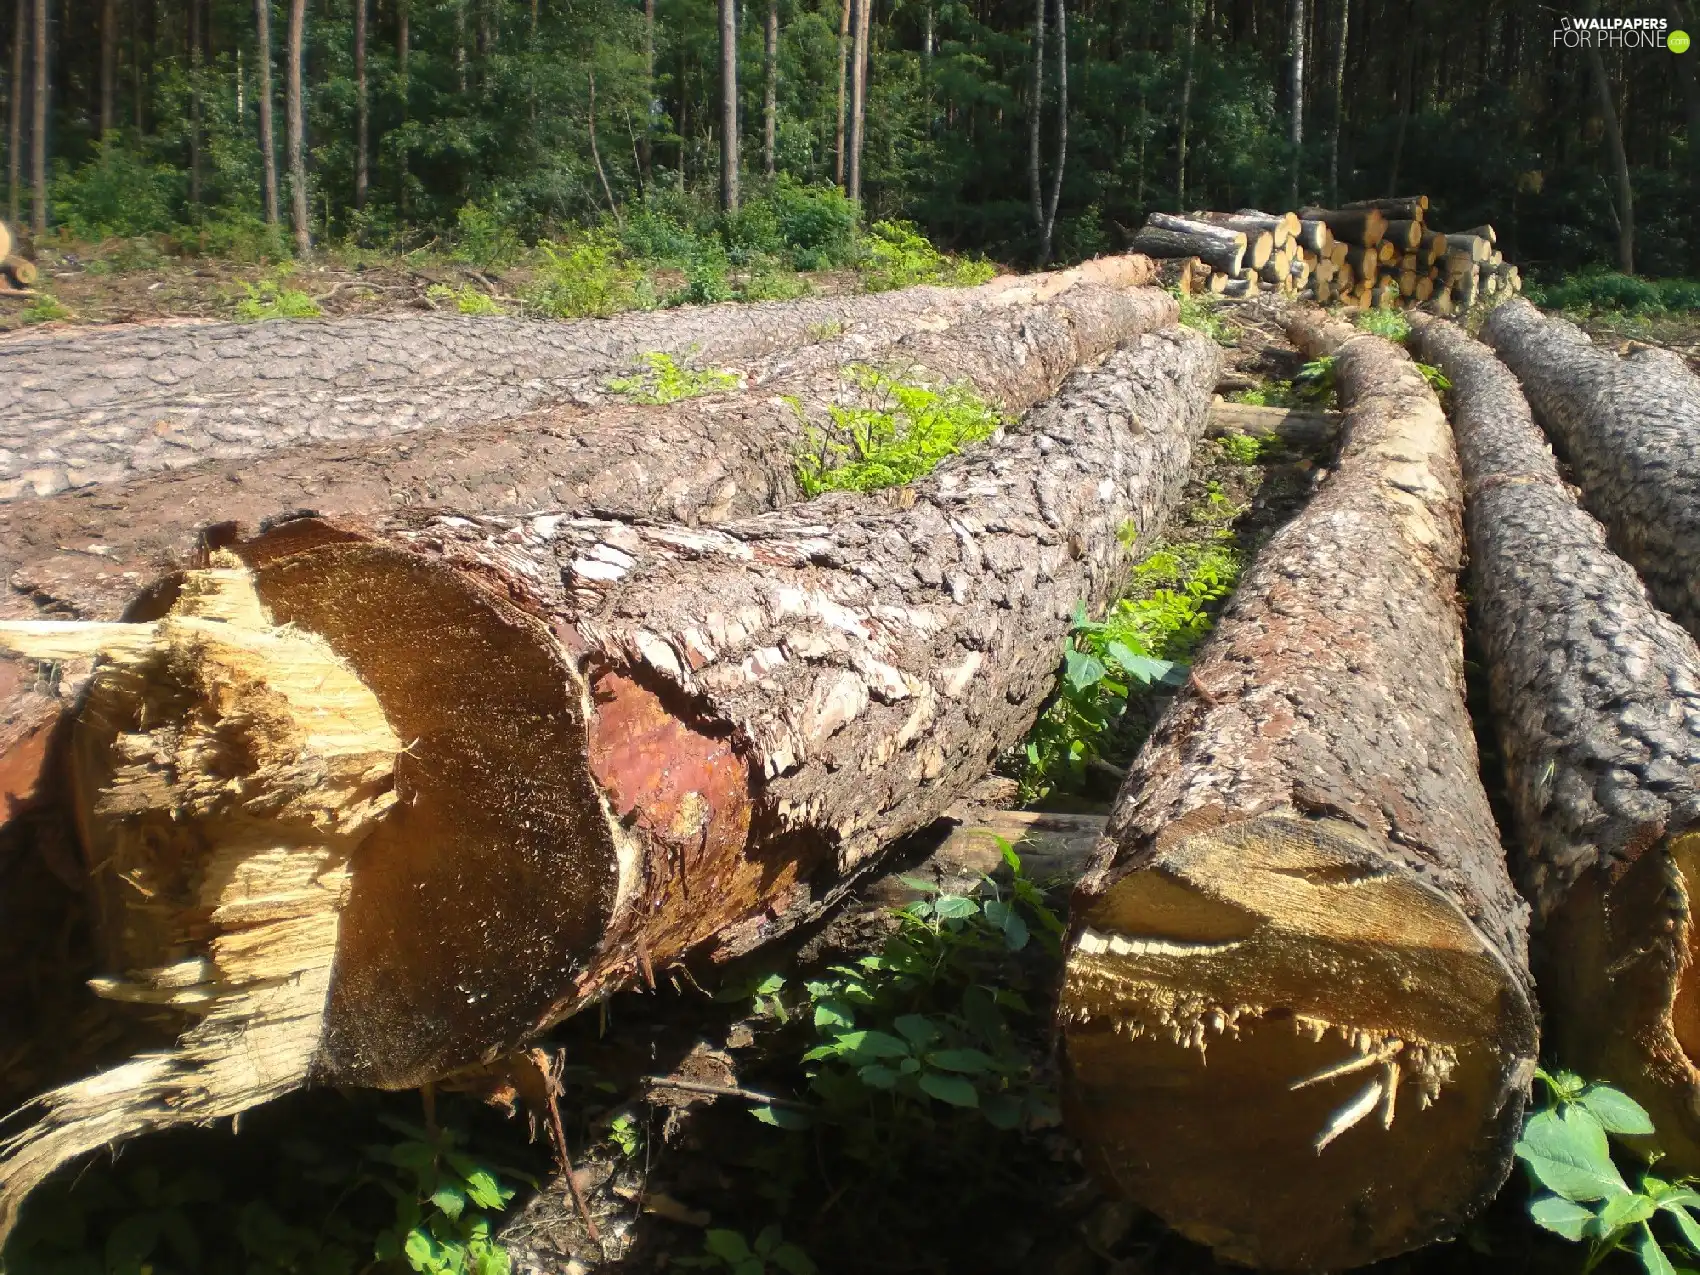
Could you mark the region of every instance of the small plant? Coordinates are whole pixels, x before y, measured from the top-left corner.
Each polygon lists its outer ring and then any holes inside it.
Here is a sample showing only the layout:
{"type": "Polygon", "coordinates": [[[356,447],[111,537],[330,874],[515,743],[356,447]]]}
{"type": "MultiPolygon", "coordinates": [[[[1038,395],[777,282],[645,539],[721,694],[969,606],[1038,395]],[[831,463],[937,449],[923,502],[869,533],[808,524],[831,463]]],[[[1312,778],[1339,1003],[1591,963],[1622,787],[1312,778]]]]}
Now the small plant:
{"type": "Polygon", "coordinates": [[[1537,305],[1566,312],[1580,317],[1616,313],[1648,316],[1664,313],[1700,310],[1700,281],[1677,278],[1650,280],[1610,270],[1595,269],[1578,273],[1554,282],[1531,281],[1524,294],[1537,305]]]}
{"type": "Polygon", "coordinates": [[[1336,397],[1336,360],[1334,356],[1326,356],[1306,363],[1292,382],[1293,393],[1300,402],[1316,405],[1332,405],[1336,397]]]}
{"type": "Polygon", "coordinates": [[[648,352],[639,356],[647,369],[633,377],[612,379],[607,382],[607,389],[638,403],[651,404],[669,404],[684,399],[738,388],[740,382],[737,374],[717,369],[694,370],[682,367],[667,353],[648,352]]]}
{"type": "Polygon", "coordinates": [[[568,244],[544,242],[537,245],[542,261],[532,282],[520,296],[526,308],[537,315],[556,318],[603,317],[633,307],[637,302],[638,271],[620,261],[618,241],[606,230],[598,229],[587,232],[568,244]]]}
{"type": "Polygon", "coordinates": [[[997,274],[996,266],[984,260],[952,257],[942,253],[912,223],[901,221],[881,221],[872,224],[867,241],[868,259],[862,270],[865,289],[871,292],[892,290],[924,284],[942,284],[952,286],[970,286],[985,282],[997,274]]]}
{"type": "Polygon", "coordinates": [[[644,1130],[635,1117],[630,1112],[623,1112],[614,1118],[609,1128],[609,1138],[619,1149],[622,1155],[629,1159],[635,1157],[644,1144],[644,1130]]]}
{"type": "Polygon", "coordinates": [[[493,298],[470,284],[466,284],[457,289],[445,284],[433,284],[426,291],[427,298],[438,301],[452,302],[459,314],[475,316],[501,315],[505,312],[493,298]]]}
{"type": "Polygon", "coordinates": [[[458,210],[456,215],[457,229],[454,259],[488,270],[504,268],[513,264],[523,255],[524,247],[519,237],[504,219],[500,204],[483,205],[470,200],[458,210]]]}
{"type": "Polygon", "coordinates": [[[395,1223],[377,1237],[374,1254],[378,1261],[405,1260],[413,1271],[426,1275],[510,1275],[508,1252],[494,1241],[495,1218],[513,1197],[514,1189],[503,1184],[495,1171],[459,1149],[460,1137],[449,1127],[431,1133],[387,1116],[382,1122],[405,1137],[400,1143],[369,1148],[367,1153],[373,1161],[394,1170],[394,1181],[381,1181],[395,1200],[395,1223]]]}
{"type": "Polygon", "coordinates": [[[796,299],[813,293],[813,287],[807,278],[795,272],[776,267],[770,263],[764,263],[755,268],[738,290],[739,299],[747,302],[796,299]]]}
{"type": "Polygon", "coordinates": [[[1450,390],[1451,382],[1439,368],[1422,362],[1417,362],[1416,367],[1429,385],[1437,394],[1450,390]]]}
{"type": "Polygon", "coordinates": [[[1303,405],[1303,400],[1295,393],[1292,382],[1288,380],[1275,380],[1262,385],[1235,392],[1229,395],[1229,401],[1247,405],[1277,407],[1290,407],[1303,405]]]}
{"type": "Polygon", "coordinates": [[[1264,440],[1251,435],[1240,433],[1224,435],[1218,442],[1225,454],[1236,463],[1249,466],[1258,463],[1265,446],[1264,440]]]}
{"type": "Polygon", "coordinates": [[[869,367],[854,367],[849,370],[865,393],[879,402],[879,406],[856,408],[832,406],[830,430],[808,429],[804,451],[795,462],[799,485],[808,497],[830,490],[872,491],[906,484],[930,472],[939,462],[974,442],[990,437],[1005,421],[1002,413],[969,390],[959,386],[936,390],[905,383],[869,367]]]}
{"type": "Polygon", "coordinates": [[[1204,333],[1221,345],[1232,346],[1237,342],[1238,327],[1219,316],[1215,300],[1176,291],[1174,295],[1178,298],[1181,324],[1204,333]]]}
{"type": "Polygon", "coordinates": [[[752,1244],[741,1232],[724,1229],[711,1229],[706,1232],[702,1256],[671,1259],[671,1266],[726,1271],[736,1275],[765,1275],[769,1272],[783,1272],[787,1275],[816,1275],[817,1267],[800,1246],[784,1240],[779,1225],[770,1225],[762,1230],[752,1244]]]}
{"type": "Polygon", "coordinates": [[[316,318],[322,316],[322,309],[307,293],[286,287],[276,278],[267,278],[256,284],[243,282],[242,286],[246,295],[236,303],[235,318],[245,321],[316,318]]]}
{"type": "Polygon", "coordinates": [[[1360,330],[1400,343],[1404,342],[1410,335],[1410,324],[1401,312],[1390,310],[1368,310],[1357,312],[1356,325],[1360,330]]]}
{"type": "Polygon", "coordinates": [[[1612,1138],[1649,1137],[1655,1133],[1651,1118],[1634,1100],[1611,1086],[1586,1082],[1574,1073],[1536,1071],[1536,1078],[1547,1090],[1547,1100],[1527,1121],[1515,1150],[1538,1188],[1529,1203],[1529,1215],[1536,1224],[1571,1241],[1590,1245],[1584,1272],[1590,1271],[1619,1249],[1634,1254],[1648,1275],[1677,1275],[1653,1224],[1662,1221],[1690,1254],[1700,1253],[1699,1196],[1688,1179],[1668,1181],[1639,1170],[1632,1188],[1612,1155],[1612,1138]]]}
{"type": "Polygon", "coordinates": [[[41,291],[20,313],[21,321],[26,325],[30,325],[70,319],[74,317],[72,312],[61,304],[51,295],[41,291]]]}

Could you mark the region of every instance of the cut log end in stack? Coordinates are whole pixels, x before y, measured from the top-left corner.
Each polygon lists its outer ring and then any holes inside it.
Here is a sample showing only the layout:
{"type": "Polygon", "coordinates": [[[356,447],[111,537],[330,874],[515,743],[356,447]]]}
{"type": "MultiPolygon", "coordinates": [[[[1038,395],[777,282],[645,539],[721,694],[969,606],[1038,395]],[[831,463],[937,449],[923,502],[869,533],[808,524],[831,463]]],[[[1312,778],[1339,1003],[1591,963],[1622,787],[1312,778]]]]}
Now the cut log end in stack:
{"type": "Polygon", "coordinates": [[[1427,224],[1427,196],[1353,202],[1338,210],[1310,207],[1286,213],[1196,211],[1185,216],[1154,213],[1132,241],[1132,249],[1159,258],[1183,260],[1183,268],[1165,270],[1165,281],[1187,293],[1246,298],[1264,292],[1360,308],[1423,308],[1448,315],[1521,290],[1520,271],[1504,261],[1491,225],[1447,235],[1427,224]]]}
{"type": "Polygon", "coordinates": [[[14,255],[16,237],[4,222],[0,222],[0,295],[22,293],[27,294],[37,278],[37,270],[35,264],[22,257],[14,255]]]}

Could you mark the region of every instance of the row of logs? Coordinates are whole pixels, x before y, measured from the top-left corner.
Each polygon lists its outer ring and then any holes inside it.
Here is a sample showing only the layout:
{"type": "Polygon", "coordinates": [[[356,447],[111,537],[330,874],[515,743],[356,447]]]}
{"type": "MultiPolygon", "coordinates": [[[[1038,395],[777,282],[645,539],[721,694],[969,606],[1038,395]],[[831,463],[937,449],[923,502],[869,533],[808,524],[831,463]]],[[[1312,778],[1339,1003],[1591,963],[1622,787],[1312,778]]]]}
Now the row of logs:
{"type": "Polygon", "coordinates": [[[1520,271],[1504,261],[1491,225],[1449,234],[1427,226],[1427,196],[1361,202],[1336,210],[1311,207],[1285,213],[1196,211],[1184,216],[1155,212],[1131,242],[1132,250],[1168,260],[1163,280],[1185,292],[1240,298],[1266,292],[1362,309],[1423,307],[1448,315],[1521,288],[1520,271]]]}

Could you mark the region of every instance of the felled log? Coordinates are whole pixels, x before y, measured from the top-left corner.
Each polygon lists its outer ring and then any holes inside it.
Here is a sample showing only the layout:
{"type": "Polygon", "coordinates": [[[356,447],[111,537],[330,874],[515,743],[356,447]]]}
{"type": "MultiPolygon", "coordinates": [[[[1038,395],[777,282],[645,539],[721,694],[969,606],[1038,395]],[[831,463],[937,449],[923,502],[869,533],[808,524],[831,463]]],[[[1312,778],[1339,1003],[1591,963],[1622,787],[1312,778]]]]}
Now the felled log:
{"type": "Polygon", "coordinates": [[[1517,376],[1535,412],[1569,464],[1590,511],[1608,528],[1612,548],[1638,569],[1657,604],[1691,632],[1700,636],[1700,382],[1677,354],[1646,347],[1623,359],[1594,346],[1574,324],[1547,317],[1527,301],[1513,299],[1494,309],[1483,326],[1482,337],[1517,376]]]}
{"type": "Polygon", "coordinates": [[[1277,231],[1285,232],[1287,228],[1280,218],[1266,214],[1240,214],[1206,211],[1196,211],[1190,214],[1191,219],[1245,234],[1247,246],[1242,263],[1258,268],[1263,267],[1276,249],[1284,246],[1290,235],[1277,242],[1277,231]]]}
{"type": "Polygon", "coordinates": [[[1342,205],[1343,209],[1372,209],[1380,212],[1389,218],[1423,221],[1429,206],[1429,198],[1425,195],[1411,197],[1391,197],[1349,202],[1342,205]]]}
{"type": "Polygon", "coordinates": [[[1261,439],[1276,440],[1300,450],[1316,450],[1330,444],[1339,435],[1340,413],[1321,410],[1273,407],[1216,400],[1211,405],[1207,432],[1210,437],[1244,434],[1261,439]]]}
{"type": "Polygon", "coordinates": [[[1423,223],[1419,220],[1394,219],[1389,221],[1384,238],[1394,244],[1396,248],[1404,252],[1414,252],[1423,242],[1425,231],[1423,223]]]}
{"type": "Polygon", "coordinates": [[[1470,235],[1486,239],[1490,245],[1497,245],[1497,234],[1492,224],[1484,224],[1458,232],[1465,235],[1470,235]]]}
{"type": "Polygon", "coordinates": [[[1374,247],[1379,244],[1386,230],[1388,218],[1383,212],[1376,208],[1332,210],[1307,208],[1301,212],[1301,218],[1324,221],[1337,240],[1365,247],[1374,247]]]}
{"type": "Polygon", "coordinates": [[[1351,1268],[1453,1233],[1507,1178],[1538,1042],[1525,949],[1526,909],[1511,886],[1482,784],[1465,700],[1455,575],[1462,563],[1461,493],[1450,433],[1433,392],[1399,348],[1307,311],[1288,330],[1307,354],[1332,353],[1345,419],[1336,467],[1307,508],[1273,536],[1243,580],[1183,688],[1131,768],[1098,857],[1075,893],[1060,1008],[1066,1059],[1063,1112],[1101,1180],[1231,1260],[1288,1271],[1351,1268]]]}
{"type": "Polygon", "coordinates": [[[1279,214],[1266,213],[1256,209],[1239,209],[1235,215],[1269,220],[1274,223],[1270,228],[1274,234],[1277,248],[1300,237],[1301,223],[1298,214],[1290,210],[1279,214]]]}
{"type": "MultiPolygon", "coordinates": [[[[327,516],[362,516],[408,506],[455,506],[491,512],[554,507],[699,524],[778,508],[798,498],[795,461],[811,430],[828,424],[834,404],[880,406],[884,390],[866,390],[843,365],[868,361],[912,382],[963,386],[1014,413],[1048,398],[1074,369],[1135,335],[1176,321],[1174,298],[1156,290],[1079,286],[1044,304],[975,309],[964,322],[870,346],[852,336],[786,356],[764,369],[762,389],[657,406],[632,404],[414,436],[405,448],[392,441],[300,449],[0,507],[0,575],[14,586],[0,601],[0,617],[48,616],[110,621],[121,618],[147,584],[217,545],[242,537],[271,518],[309,506],[327,516]]],[[[39,790],[47,738],[85,668],[74,664],[60,695],[0,686],[0,825],[31,801],[39,790]]]]}
{"type": "Polygon", "coordinates": [[[1158,286],[1177,289],[1184,295],[1193,295],[1207,290],[1211,269],[1196,257],[1166,259],[1157,263],[1157,276],[1155,281],[1158,286]]]}
{"type": "Polygon", "coordinates": [[[1304,247],[1325,255],[1330,254],[1333,247],[1333,235],[1326,223],[1318,219],[1301,221],[1301,228],[1296,238],[1304,247]]]}
{"type": "Polygon", "coordinates": [[[1454,234],[1447,235],[1449,250],[1468,254],[1468,258],[1471,263],[1485,262],[1492,253],[1492,244],[1484,237],[1472,234],[1454,234]]]}
{"type": "Polygon", "coordinates": [[[111,954],[105,996],[195,1009],[176,1045],[44,1095],[2,1150],[0,1218],[50,1169],[83,1152],[155,1128],[229,1114],[309,1081],[412,1087],[514,1049],[552,1022],[690,955],[723,960],[776,936],[837,898],[891,841],[931,822],[1028,728],[1048,697],[1074,606],[1107,604],[1125,578],[1124,530],[1146,534],[1178,498],[1222,361],[1214,341],[1178,328],[1139,338],[1073,379],[1019,429],[939,467],[906,507],[850,492],[712,530],[546,512],[376,513],[366,520],[293,519],[222,551],[136,624],[7,625],[7,642],[40,659],[97,649],[106,654],[74,729],[77,805],[111,954]]]}
{"type": "Polygon", "coordinates": [[[1472,601],[1516,829],[1518,879],[1534,910],[1533,951],[1552,1055],[1567,1067],[1620,1086],[1650,1110],[1668,1166],[1681,1173],[1700,1171],[1700,1018],[1695,1015],[1700,975],[1690,958],[1700,925],[1691,904],[1700,881],[1700,652],[1692,637],[1655,608],[1632,568],[1608,548],[1605,532],[1571,497],[1513,375],[1488,349],[1449,324],[1419,321],[1418,348],[1448,376],[1468,499],[1472,601]]]}
{"type": "Polygon", "coordinates": [[[1231,277],[1238,276],[1244,263],[1248,243],[1243,232],[1205,222],[1159,213],[1149,215],[1146,225],[1132,239],[1129,245],[1132,252],[1156,258],[1196,256],[1231,277]]]}
{"type": "Polygon", "coordinates": [[[1034,301],[1077,280],[1130,286],[1149,282],[1150,262],[1122,256],[1030,280],[1004,277],[972,289],[924,288],[872,295],[685,308],[563,323],[496,317],[429,316],[181,325],[146,325],[16,337],[0,345],[0,379],[12,392],[0,398],[0,500],[45,496],[72,487],[313,443],[397,438],[431,427],[486,424],[561,403],[594,404],[607,398],[604,383],[646,354],[665,353],[696,369],[758,359],[843,335],[893,339],[1001,300],[1034,301]]]}

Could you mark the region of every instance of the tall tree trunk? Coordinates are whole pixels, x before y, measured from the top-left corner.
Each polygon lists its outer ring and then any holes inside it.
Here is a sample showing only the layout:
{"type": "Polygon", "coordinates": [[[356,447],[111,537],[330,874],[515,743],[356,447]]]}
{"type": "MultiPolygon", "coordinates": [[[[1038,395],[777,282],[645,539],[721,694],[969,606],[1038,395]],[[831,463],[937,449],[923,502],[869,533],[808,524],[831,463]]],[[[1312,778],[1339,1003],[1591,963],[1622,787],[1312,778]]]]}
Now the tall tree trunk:
{"type": "Polygon", "coordinates": [[[272,80],[272,46],[270,36],[271,0],[255,0],[257,41],[256,56],[258,83],[259,140],[262,163],[262,187],[265,221],[269,226],[279,223],[279,198],[274,129],[274,96],[272,80]]]}
{"type": "Polygon", "coordinates": [[[8,220],[15,226],[19,224],[21,201],[23,133],[22,129],[24,92],[26,83],[26,65],[25,52],[29,42],[31,0],[16,0],[9,98],[8,167],[8,220]]]}
{"type": "Polygon", "coordinates": [[[853,53],[848,192],[851,201],[860,204],[862,196],[862,162],[864,149],[870,48],[871,14],[874,0],[858,0],[853,53]]]}
{"type": "Polygon", "coordinates": [[[1032,46],[1032,73],[1030,91],[1028,127],[1028,167],[1030,203],[1035,234],[1043,239],[1043,202],[1041,136],[1043,108],[1044,70],[1044,49],[1048,0],[1034,0],[1034,12],[1032,46]]]}
{"type": "Polygon", "coordinates": [[[1348,48],[1348,31],[1351,0],[1340,0],[1340,6],[1333,74],[1333,94],[1329,167],[1330,207],[1338,207],[1340,198],[1339,179],[1339,163],[1343,125],[1345,70],[1348,48]]]}
{"type": "Polygon", "coordinates": [[[656,0],[644,0],[644,46],[645,62],[644,85],[644,130],[639,140],[638,161],[641,182],[646,192],[651,181],[652,137],[654,129],[656,81],[655,45],[656,23],[656,0]]]}
{"type": "Polygon", "coordinates": [[[32,229],[36,236],[45,236],[47,225],[47,149],[49,83],[48,78],[48,0],[34,0],[34,52],[32,82],[31,166],[32,170],[32,229]]]}
{"type": "Polygon", "coordinates": [[[678,150],[678,188],[681,194],[685,193],[687,185],[688,131],[688,107],[689,103],[688,82],[688,62],[684,44],[681,40],[678,53],[679,62],[678,89],[679,114],[677,131],[680,139],[678,150]]]}
{"type": "Polygon", "coordinates": [[[466,0],[454,0],[454,40],[453,59],[456,70],[458,90],[463,96],[468,90],[468,80],[466,38],[466,0]]]}
{"type": "Polygon", "coordinates": [[[1304,82],[1306,43],[1306,0],[1290,0],[1291,7],[1289,96],[1290,94],[1289,144],[1292,149],[1290,183],[1289,208],[1299,207],[1299,179],[1301,163],[1300,156],[1303,140],[1304,82]]]}
{"type": "Polygon", "coordinates": [[[190,101],[189,132],[190,163],[189,168],[189,200],[192,216],[198,223],[202,199],[201,164],[202,103],[201,96],[202,36],[202,12],[204,0],[189,0],[189,79],[190,101]]]}
{"type": "Polygon", "coordinates": [[[100,85],[100,135],[102,139],[116,127],[116,91],[118,43],[118,0],[103,0],[101,14],[100,85]]]}
{"type": "Polygon", "coordinates": [[[764,174],[771,179],[776,173],[776,141],[779,21],[778,0],[768,0],[764,45],[765,73],[764,104],[764,174]]]}
{"type": "MultiPolygon", "coordinates": [[[[1618,232],[1617,255],[1619,269],[1625,274],[1634,274],[1634,233],[1633,188],[1621,127],[1614,101],[1611,82],[1600,49],[1591,42],[1586,51],[1608,150],[1616,177],[1616,203],[1615,214],[1618,232]]],[[[1586,7],[1586,16],[1593,17],[1598,15],[1598,0],[1591,0],[1586,7]]]]}
{"type": "MultiPolygon", "coordinates": [[[[1402,54],[1398,72],[1398,98],[1399,108],[1397,129],[1392,153],[1387,194],[1391,198],[1398,194],[1399,180],[1414,91],[1415,55],[1415,39],[1407,37],[1401,41],[1402,54]]],[[[1412,14],[1415,5],[1406,5],[1406,15],[1412,14]]]]}
{"type": "Polygon", "coordinates": [[[132,86],[134,101],[134,120],[136,132],[140,136],[146,133],[146,101],[148,85],[148,76],[144,65],[141,14],[142,0],[130,0],[132,86]]]}
{"type": "Polygon", "coordinates": [[[1193,87],[1196,38],[1198,15],[1198,0],[1187,0],[1188,20],[1184,73],[1179,116],[1179,128],[1177,152],[1177,186],[1176,203],[1178,212],[1185,212],[1186,171],[1190,101],[1193,87]]]}
{"type": "Polygon", "coordinates": [[[588,97],[587,130],[590,148],[595,168],[609,206],[610,213],[619,224],[622,220],[620,211],[614,197],[600,154],[597,136],[596,113],[596,83],[593,65],[588,72],[588,97]]]}
{"type": "Polygon", "coordinates": [[[409,151],[407,140],[410,104],[410,82],[409,73],[410,47],[409,0],[397,0],[397,85],[401,125],[397,150],[398,186],[398,202],[404,215],[409,209],[409,151]]]}
{"type": "Polygon", "coordinates": [[[737,0],[719,0],[721,83],[721,201],[723,211],[736,212],[739,206],[739,145],[737,55],[737,0]]]}
{"type": "Polygon", "coordinates": [[[834,182],[842,188],[846,186],[846,104],[848,67],[849,63],[851,19],[855,0],[841,0],[838,45],[838,70],[836,116],[834,182]]]}
{"type": "Polygon", "coordinates": [[[311,242],[304,145],[304,110],[303,85],[304,29],[306,0],[290,0],[286,102],[286,125],[288,160],[290,173],[292,226],[297,253],[305,257],[311,250],[311,242]]]}
{"type": "MultiPolygon", "coordinates": [[[[369,101],[367,74],[367,13],[369,0],[354,0],[354,63],[356,86],[356,147],[355,208],[364,211],[367,202],[369,182],[369,101]]],[[[364,226],[360,232],[364,238],[364,226]]]]}
{"type": "MultiPolygon", "coordinates": [[[[1692,171],[1700,179],[1700,73],[1696,72],[1692,59],[1686,56],[1676,56],[1673,60],[1684,102],[1686,119],[1686,136],[1689,160],[1692,171]]],[[[1666,8],[1670,29],[1686,29],[1684,15],[1677,0],[1666,0],[1666,8]]]]}
{"type": "Polygon", "coordinates": [[[1058,133],[1057,150],[1050,188],[1042,222],[1038,263],[1042,269],[1050,259],[1053,236],[1066,163],[1068,118],[1066,0],[1054,0],[1056,8],[1058,133]]]}

